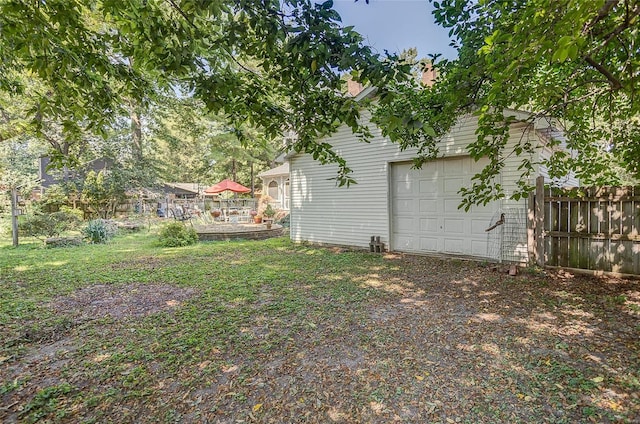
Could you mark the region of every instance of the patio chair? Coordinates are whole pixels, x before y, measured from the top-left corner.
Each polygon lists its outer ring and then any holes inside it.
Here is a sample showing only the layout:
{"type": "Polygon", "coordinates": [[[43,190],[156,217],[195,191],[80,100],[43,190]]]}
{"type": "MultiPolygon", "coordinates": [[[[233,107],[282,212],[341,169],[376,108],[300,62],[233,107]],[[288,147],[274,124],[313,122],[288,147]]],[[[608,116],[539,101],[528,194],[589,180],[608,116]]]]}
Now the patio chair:
{"type": "Polygon", "coordinates": [[[194,217],[190,214],[191,213],[186,212],[180,208],[170,208],[169,211],[170,215],[176,220],[181,221],[185,221],[189,220],[194,217]]]}

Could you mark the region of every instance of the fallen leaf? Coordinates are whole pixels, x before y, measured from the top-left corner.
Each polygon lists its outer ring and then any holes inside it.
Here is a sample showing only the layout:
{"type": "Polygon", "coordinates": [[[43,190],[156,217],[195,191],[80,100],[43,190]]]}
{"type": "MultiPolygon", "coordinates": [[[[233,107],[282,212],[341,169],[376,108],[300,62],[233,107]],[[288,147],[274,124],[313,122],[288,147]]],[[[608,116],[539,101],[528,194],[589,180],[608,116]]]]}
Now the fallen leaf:
{"type": "Polygon", "coordinates": [[[259,403],[253,406],[253,412],[257,412],[258,411],[262,408],[263,404],[261,403],[259,403]]]}
{"type": "Polygon", "coordinates": [[[233,372],[239,369],[237,365],[232,365],[234,366],[227,367],[223,367],[222,370],[224,373],[228,373],[233,372]]]}

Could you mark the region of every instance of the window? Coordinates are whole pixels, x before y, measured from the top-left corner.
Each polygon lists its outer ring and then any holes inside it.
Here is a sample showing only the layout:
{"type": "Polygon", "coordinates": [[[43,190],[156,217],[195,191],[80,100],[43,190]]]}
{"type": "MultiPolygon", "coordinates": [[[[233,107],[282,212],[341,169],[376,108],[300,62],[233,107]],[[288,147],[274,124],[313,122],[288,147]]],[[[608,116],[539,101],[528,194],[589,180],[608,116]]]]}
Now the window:
{"type": "Polygon", "coordinates": [[[278,183],[275,181],[271,181],[268,186],[268,195],[277,202],[279,200],[278,189],[278,183]]]}
{"type": "Polygon", "coordinates": [[[284,209],[289,210],[290,206],[289,204],[290,192],[290,181],[291,180],[287,179],[284,184],[285,184],[284,193],[284,206],[283,204],[284,209]]]}

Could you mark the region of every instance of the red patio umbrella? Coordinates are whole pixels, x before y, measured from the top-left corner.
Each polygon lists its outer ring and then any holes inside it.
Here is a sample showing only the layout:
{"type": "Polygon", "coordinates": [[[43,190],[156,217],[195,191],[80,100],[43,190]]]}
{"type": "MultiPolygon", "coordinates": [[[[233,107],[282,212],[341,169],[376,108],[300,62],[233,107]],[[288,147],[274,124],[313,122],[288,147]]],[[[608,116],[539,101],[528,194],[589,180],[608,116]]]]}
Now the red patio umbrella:
{"type": "Polygon", "coordinates": [[[210,194],[214,194],[223,192],[228,190],[237,193],[247,193],[251,192],[251,189],[244,186],[229,179],[226,179],[204,190],[205,193],[210,194]]]}
{"type": "MultiPolygon", "coordinates": [[[[229,179],[226,179],[204,190],[204,194],[214,194],[221,193],[225,191],[230,191],[236,193],[247,193],[251,192],[251,189],[244,186],[229,179]]],[[[227,200],[226,204],[227,214],[229,213],[229,203],[227,200]]],[[[222,199],[221,202],[221,208],[222,206],[222,199]]]]}

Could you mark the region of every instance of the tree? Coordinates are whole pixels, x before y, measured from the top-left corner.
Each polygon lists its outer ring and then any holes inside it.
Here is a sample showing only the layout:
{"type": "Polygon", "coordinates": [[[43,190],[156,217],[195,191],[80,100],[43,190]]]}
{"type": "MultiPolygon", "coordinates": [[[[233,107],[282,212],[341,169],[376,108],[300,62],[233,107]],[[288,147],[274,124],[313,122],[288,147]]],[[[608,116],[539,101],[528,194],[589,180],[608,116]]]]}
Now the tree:
{"type": "Polygon", "coordinates": [[[163,181],[170,181],[214,183],[226,178],[233,178],[249,186],[251,180],[250,171],[252,162],[257,173],[267,168],[275,155],[276,145],[281,144],[280,140],[268,139],[260,132],[253,128],[243,126],[241,134],[226,122],[224,116],[208,113],[201,101],[190,98],[167,97],[163,101],[153,106],[150,111],[147,139],[154,144],[155,153],[152,158],[160,165],[163,181]]]}
{"type": "Polygon", "coordinates": [[[322,162],[336,162],[339,166],[338,179],[349,182],[347,165],[329,144],[316,141],[344,123],[365,138],[369,132],[358,123],[359,107],[352,99],[340,95],[343,72],[354,72],[360,82],[386,87],[388,82],[403,77],[405,71],[390,58],[379,56],[362,44],[362,37],[350,28],[342,28],[330,0],[320,4],[307,0],[255,0],[204,2],[189,0],[135,0],[127,2],[116,0],[61,0],[27,2],[14,0],[4,0],[0,5],[0,90],[18,95],[25,91],[19,76],[26,74],[41,81],[46,89],[34,94],[34,117],[43,116],[61,124],[68,136],[82,128],[94,131],[104,130],[118,115],[127,115],[126,107],[131,104],[135,115],[149,104],[159,90],[171,90],[200,99],[210,112],[222,114],[239,134],[244,126],[259,128],[267,138],[274,138],[291,129],[299,135],[292,149],[309,153],[322,162]]]}
{"type": "MultiPolygon", "coordinates": [[[[458,49],[458,59],[438,63],[441,76],[435,89],[423,91],[412,99],[395,96],[382,107],[397,113],[381,119],[389,136],[406,146],[418,146],[422,152],[417,164],[436,155],[434,140],[447,131],[453,122],[449,117],[474,112],[479,118],[478,140],[468,147],[473,158],[488,157],[491,163],[476,178],[473,187],[461,191],[467,208],[473,203],[483,203],[505,196],[497,180],[505,156],[520,155],[522,173],[515,199],[532,190],[527,182],[536,165],[527,159],[536,147],[519,140],[507,147],[509,119],[507,109],[518,109],[532,112],[527,122],[531,125],[543,118],[565,132],[567,147],[575,152],[573,156],[559,149],[546,163],[552,177],[565,175],[570,169],[585,183],[611,184],[640,177],[640,105],[638,98],[640,87],[640,3],[636,0],[558,1],[490,0],[475,2],[445,0],[434,3],[436,21],[450,30],[458,49]],[[424,113],[423,107],[432,107],[439,113],[424,113]],[[410,131],[404,127],[407,122],[414,128],[410,131]]],[[[560,144],[562,140],[551,140],[551,147],[560,144]]]]}
{"type": "Polygon", "coordinates": [[[38,173],[37,162],[39,156],[43,150],[41,146],[30,143],[28,139],[15,139],[8,142],[0,144],[0,186],[9,187],[22,187],[27,194],[35,185],[38,173]]]}
{"type": "Polygon", "coordinates": [[[83,202],[87,204],[89,211],[93,214],[105,219],[112,217],[115,213],[117,205],[123,201],[126,196],[125,187],[126,175],[127,174],[118,169],[107,172],[103,171],[96,172],[92,170],[88,172],[83,184],[82,195],[83,202]]]}

